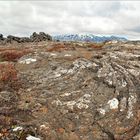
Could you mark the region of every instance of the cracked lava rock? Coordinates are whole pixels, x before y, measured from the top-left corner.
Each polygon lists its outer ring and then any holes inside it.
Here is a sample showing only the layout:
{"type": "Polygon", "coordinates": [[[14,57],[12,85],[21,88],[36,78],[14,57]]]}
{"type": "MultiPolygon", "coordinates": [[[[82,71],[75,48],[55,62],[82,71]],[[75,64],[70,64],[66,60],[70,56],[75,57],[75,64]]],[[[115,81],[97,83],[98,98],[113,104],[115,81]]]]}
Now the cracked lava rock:
{"type": "Polygon", "coordinates": [[[71,42],[47,42],[34,43],[23,43],[9,44],[4,46],[0,45],[0,139],[3,140],[139,140],[140,138],[140,46],[139,42],[107,42],[101,45],[96,45],[91,43],[71,42]],[[5,60],[3,56],[14,59],[5,60]],[[10,51],[6,56],[2,53],[10,51]]]}

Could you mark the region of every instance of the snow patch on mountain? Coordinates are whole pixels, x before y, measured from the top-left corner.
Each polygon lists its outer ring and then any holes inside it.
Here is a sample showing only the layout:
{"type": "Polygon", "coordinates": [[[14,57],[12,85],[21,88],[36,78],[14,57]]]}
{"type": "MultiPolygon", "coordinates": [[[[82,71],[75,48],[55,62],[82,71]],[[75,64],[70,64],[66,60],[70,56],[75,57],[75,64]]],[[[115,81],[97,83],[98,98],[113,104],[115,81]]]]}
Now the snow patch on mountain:
{"type": "Polygon", "coordinates": [[[121,41],[127,41],[127,39],[123,37],[115,36],[98,36],[91,34],[66,34],[62,35],[57,35],[53,36],[54,41],[55,40],[66,41],[81,41],[92,42],[96,42],[98,43],[106,41],[110,41],[114,40],[121,41]]]}

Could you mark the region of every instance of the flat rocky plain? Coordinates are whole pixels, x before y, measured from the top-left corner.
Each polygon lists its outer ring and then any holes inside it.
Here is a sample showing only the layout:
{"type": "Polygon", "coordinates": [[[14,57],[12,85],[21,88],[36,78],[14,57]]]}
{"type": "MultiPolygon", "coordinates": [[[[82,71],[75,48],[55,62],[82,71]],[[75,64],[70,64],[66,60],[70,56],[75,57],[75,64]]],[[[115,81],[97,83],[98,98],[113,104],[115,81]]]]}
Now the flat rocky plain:
{"type": "Polygon", "coordinates": [[[3,140],[140,140],[140,42],[134,42],[130,41],[126,42],[107,42],[103,44],[99,44],[76,42],[63,42],[44,41],[40,42],[18,43],[15,42],[0,45],[0,139],[3,140]]]}

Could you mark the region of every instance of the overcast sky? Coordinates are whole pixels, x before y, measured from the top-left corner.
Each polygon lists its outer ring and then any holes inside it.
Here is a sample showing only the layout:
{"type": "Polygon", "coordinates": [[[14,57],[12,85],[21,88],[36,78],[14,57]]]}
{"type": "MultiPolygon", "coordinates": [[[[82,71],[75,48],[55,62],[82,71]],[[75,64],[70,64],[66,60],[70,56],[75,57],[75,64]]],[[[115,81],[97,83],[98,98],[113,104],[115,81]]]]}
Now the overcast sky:
{"type": "Polygon", "coordinates": [[[140,39],[140,1],[99,1],[101,2],[95,1],[40,1],[42,2],[36,1],[0,1],[0,33],[6,35],[11,34],[13,35],[28,36],[34,31],[38,32],[43,31],[52,35],[56,34],[83,33],[91,33],[97,35],[119,35],[124,36],[130,39],[140,39]]]}

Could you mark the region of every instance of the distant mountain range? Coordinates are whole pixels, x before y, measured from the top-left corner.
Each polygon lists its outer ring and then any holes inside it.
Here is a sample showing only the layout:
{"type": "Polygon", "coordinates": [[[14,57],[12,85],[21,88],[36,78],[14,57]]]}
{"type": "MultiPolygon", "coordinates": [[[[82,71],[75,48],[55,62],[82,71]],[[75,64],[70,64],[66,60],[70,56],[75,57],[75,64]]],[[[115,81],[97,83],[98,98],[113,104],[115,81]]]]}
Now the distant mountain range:
{"type": "Polygon", "coordinates": [[[52,36],[54,40],[67,41],[84,41],[95,42],[99,43],[101,42],[114,40],[121,41],[127,41],[127,39],[123,37],[113,36],[96,36],[92,34],[65,34],[63,35],[58,35],[52,36]]]}

